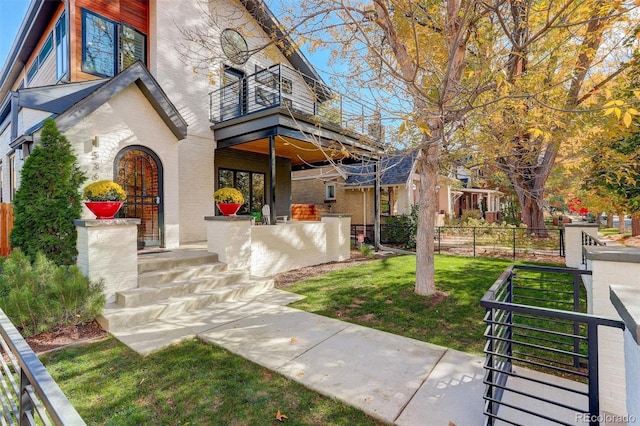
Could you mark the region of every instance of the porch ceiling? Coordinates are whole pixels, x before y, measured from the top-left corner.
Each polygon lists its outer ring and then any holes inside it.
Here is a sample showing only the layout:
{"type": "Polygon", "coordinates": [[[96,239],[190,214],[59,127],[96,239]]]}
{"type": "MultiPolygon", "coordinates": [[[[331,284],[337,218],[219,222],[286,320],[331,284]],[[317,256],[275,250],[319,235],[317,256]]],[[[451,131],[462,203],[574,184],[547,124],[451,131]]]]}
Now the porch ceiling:
{"type": "Polygon", "coordinates": [[[309,121],[308,117],[293,115],[289,112],[283,112],[279,107],[269,110],[247,115],[213,125],[217,148],[230,148],[268,155],[270,150],[269,141],[270,136],[275,137],[275,150],[276,156],[290,159],[293,167],[301,167],[307,164],[325,163],[330,160],[341,160],[363,156],[376,157],[381,150],[363,136],[353,132],[334,126],[321,125],[309,121]]]}
{"type": "MultiPolygon", "coordinates": [[[[275,136],[275,148],[276,156],[290,159],[293,166],[301,166],[307,164],[313,164],[326,162],[332,160],[341,160],[349,157],[348,151],[344,149],[337,143],[330,145],[321,147],[316,144],[288,137],[275,136]]],[[[262,138],[254,141],[232,146],[234,149],[269,155],[269,138],[262,138]]]]}

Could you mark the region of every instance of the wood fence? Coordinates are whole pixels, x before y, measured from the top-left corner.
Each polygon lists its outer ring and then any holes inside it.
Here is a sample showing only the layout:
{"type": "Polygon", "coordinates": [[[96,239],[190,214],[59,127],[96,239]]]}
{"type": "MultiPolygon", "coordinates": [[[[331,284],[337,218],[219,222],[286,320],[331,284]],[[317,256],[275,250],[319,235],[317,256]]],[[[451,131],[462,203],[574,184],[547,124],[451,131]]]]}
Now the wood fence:
{"type": "Polygon", "coordinates": [[[11,252],[11,247],[9,242],[9,238],[11,231],[13,227],[14,220],[13,211],[13,204],[9,203],[0,203],[0,256],[8,256],[11,252]]]}

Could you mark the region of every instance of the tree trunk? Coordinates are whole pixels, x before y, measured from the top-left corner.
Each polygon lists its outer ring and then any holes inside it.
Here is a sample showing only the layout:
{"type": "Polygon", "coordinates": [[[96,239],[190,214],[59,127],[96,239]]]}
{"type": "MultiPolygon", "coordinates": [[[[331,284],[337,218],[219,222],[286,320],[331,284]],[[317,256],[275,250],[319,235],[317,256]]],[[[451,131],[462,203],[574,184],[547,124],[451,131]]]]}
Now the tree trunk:
{"type": "Polygon", "coordinates": [[[542,207],[532,195],[532,191],[528,190],[516,190],[522,210],[522,222],[532,231],[530,232],[540,236],[546,236],[546,231],[544,221],[544,216],[542,207]]]}
{"type": "Polygon", "coordinates": [[[423,135],[423,142],[418,157],[418,165],[420,172],[420,180],[418,222],[416,241],[416,276],[415,293],[419,295],[430,295],[435,293],[434,241],[435,217],[437,202],[438,169],[439,155],[438,138],[435,130],[430,137],[423,135]]]}
{"type": "Polygon", "coordinates": [[[620,233],[624,233],[625,231],[624,216],[625,216],[623,212],[618,212],[617,214],[619,221],[618,226],[618,230],[620,233]]]}
{"type": "Polygon", "coordinates": [[[614,216],[612,212],[608,212],[607,215],[607,222],[606,226],[609,228],[613,228],[614,226],[614,216]]]}
{"type": "Polygon", "coordinates": [[[640,213],[634,213],[632,216],[631,222],[632,228],[631,233],[632,231],[632,237],[634,237],[640,235],[640,213]]]}

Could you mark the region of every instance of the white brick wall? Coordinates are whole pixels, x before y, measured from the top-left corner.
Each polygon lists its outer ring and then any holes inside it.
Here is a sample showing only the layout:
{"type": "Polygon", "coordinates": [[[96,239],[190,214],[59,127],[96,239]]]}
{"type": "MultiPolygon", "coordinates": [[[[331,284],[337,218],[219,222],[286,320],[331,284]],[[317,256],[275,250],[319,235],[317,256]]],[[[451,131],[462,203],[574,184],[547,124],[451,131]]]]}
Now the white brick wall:
{"type": "Polygon", "coordinates": [[[323,218],[323,222],[290,222],[273,226],[250,226],[250,219],[210,217],[206,219],[208,248],[210,252],[218,253],[221,261],[227,263],[231,269],[248,269],[253,276],[271,276],[278,273],[331,261],[348,259],[350,251],[349,240],[350,217],[337,217],[323,218]]]}
{"type": "MultiPolygon", "coordinates": [[[[89,178],[87,183],[102,179],[114,179],[114,162],[117,154],[127,146],[140,145],[149,148],[159,157],[163,170],[163,190],[165,243],[167,248],[179,247],[180,201],[180,190],[178,184],[179,162],[179,145],[176,138],[149,103],[137,86],[132,85],[121,92],[64,133],[69,140],[78,158],[78,163],[89,178]],[[92,147],[91,141],[95,136],[99,136],[99,147],[92,147]]],[[[82,217],[92,219],[93,215],[85,209],[82,217]]],[[[204,229],[200,241],[204,240],[204,229]]]]}
{"type": "Polygon", "coordinates": [[[624,335],[624,344],[625,360],[627,391],[626,399],[627,407],[627,413],[630,418],[640,419],[640,347],[629,330],[625,330],[624,335]]]}
{"type": "MultiPolygon", "coordinates": [[[[599,331],[600,371],[600,390],[601,406],[603,410],[616,414],[623,415],[627,413],[626,400],[626,380],[623,331],[607,327],[601,327],[599,331]]],[[[610,300],[610,285],[640,285],[640,264],[613,260],[600,258],[593,252],[610,251],[615,252],[615,248],[598,247],[590,249],[588,254],[589,264],[592,271],[592,305],[588,311],[599,316],[604,316],[619,319],[621,318],[610,300]]]]}
{"type": "Polygon", "coordinates": [[[104,284],[103,292],[106,296],[107,303],[115,302],[115,292],[137,287],[137,236],[136,227],[140,220],[130,219],[114,219],[110,220],[98,220],[78,221],[75,226],[78,232],[77,245],[78,255],[77,264],[81,271],[93,281],[103,280],[104,284]]]}

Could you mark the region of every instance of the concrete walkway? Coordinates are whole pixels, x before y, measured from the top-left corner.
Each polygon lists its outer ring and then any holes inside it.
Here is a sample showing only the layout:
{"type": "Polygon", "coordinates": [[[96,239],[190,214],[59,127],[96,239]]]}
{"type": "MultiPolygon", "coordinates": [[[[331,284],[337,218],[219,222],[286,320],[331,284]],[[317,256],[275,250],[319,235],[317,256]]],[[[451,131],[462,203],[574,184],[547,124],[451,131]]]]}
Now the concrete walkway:
{"type": "Polygon", "coordinates": [[[186,339],[195,337],[220,346],[247,359],[286,376],[320,393],[342,401],[388,423],[411,426],[434,426],[445,425],[470,426],[483,424],[483,358],[446,348],[290,308],[286,305],[302,297],[282,290],[272,290],[253,300],[233,301],[213,304],[206,309],[171,319],[160,320],[137,328],[113,333],[116,338],[144,356],[186,339]]]}

